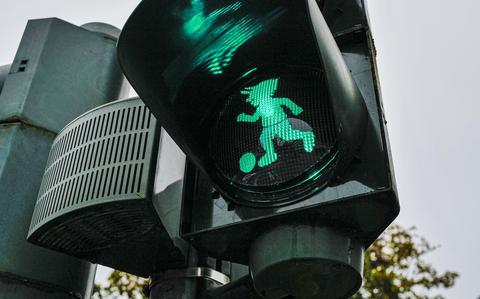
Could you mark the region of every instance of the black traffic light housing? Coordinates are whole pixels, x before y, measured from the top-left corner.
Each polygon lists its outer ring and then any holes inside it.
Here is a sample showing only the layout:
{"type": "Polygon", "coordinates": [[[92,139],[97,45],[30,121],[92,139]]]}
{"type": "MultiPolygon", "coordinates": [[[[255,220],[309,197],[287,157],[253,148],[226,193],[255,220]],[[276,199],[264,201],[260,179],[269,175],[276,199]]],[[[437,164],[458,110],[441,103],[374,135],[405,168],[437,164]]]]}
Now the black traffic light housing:
{"type": "MultiPolygon", "coordinates": [[[[162,1],[144,0],[130,17],[120,37],[118,47],[120,62],[128,79],[165,128],[189,158],[184,185],[182,235],[198,248],[215,257],[250,265],[257,290],[265,289],[267,295],[275,293],[261,279],[271,265],[258,260],[255,254],[267,248],[265,239],[278,240],[279,231],[306,236],[304,227],[326,227],[327,231],[315,230],[320,238],[335,240],[337,234],[348,238],[339,242],[346,245],[349,262],[337,260],[356,270],[342,272],[351,282],[345,289],[349,295],[360,283],[358,276],[347,274],[361,272],[361,254],[395,218],[399,209],[375,64],[375,52],[363,2],[355,0],[255,1],[162,1]]],[[[302,289],[300,284],[285,293],[291,295],[302,289]]],[[[293,264],[270,261],[287,269],[293,264]]],[[[298,258],[293,255],[285,261],[298,258]]]]}
{"type": "Polygon", "coordinates": [[[218,190],[228,199],[243,205],[258,207],[280,206],[300,200],[321,189],[342,173],[352,160],[365,134],[367,112],[363,98],[350,73],[315,1],[304,1],[303,5],[289,1],[194,1],[143,1],[133,13],[122,32],[118,47],[121,64],[129,80],[169,133],[191,160],[210,177],[218,190]],[[284,105],[283,112],[274,111],[273,122],[268,120],[268,111],[280,98],[294,103],[296,110],[284,105]],[[254,115],[256,106],[262,120],[251,125],[245,124],[253,121],[238,116],[244,112],[254,115]],[[263,90],[264,95],[257,95],[269,80],[278,80],[269,90],[263,90]],[[272,100],[258,99],[270,92],[272,100]],[[271,139],[274,151],[265,150],[271,139]],[[277,119],[282,117],[289,120],[283,123],[277,119]],[[306,135],[309,131],[315,134],[314,138],[306,135]],[[309,147],[305,143],[316,143],[309,147]]]}

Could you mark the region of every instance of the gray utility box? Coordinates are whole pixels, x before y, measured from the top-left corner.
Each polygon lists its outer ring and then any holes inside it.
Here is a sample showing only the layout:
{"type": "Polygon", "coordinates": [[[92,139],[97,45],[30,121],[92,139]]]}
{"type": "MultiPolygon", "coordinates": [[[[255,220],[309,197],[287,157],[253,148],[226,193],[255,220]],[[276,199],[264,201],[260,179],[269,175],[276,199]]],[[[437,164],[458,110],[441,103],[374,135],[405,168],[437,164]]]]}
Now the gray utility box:
{"type": "Polygon", "coordinates": [[[184,265],[184,257],[174,244],[155,212],[152,203],[153,183],[157,158],[160,129],[156,120],[140,99],[132,98],[107,104],[83,114],[65,127],[56,138],[51,149],[31,224],[28,238],[30,242],[84,259],[138,275],[146,276],[164,269],[178,267],[184,265]]]}
{"type": "MultiPolygon", "coordinates": [[[[0,120],[14,121],[19,119],[31,125],[41,127],[53,132],[57,133],[75,117],[108,101],[118,99],[120,94],[128,86],[118,65],[115,47],[117,39],[109,34],[101,33],[94,33],[88,30],[68,23],[59,19],[52,18],[29,21],[16,56],[10,68],[9,74],[3,86],[2,94],[9,94],[1,99],[0,120]]],[[[101,24],[106,27],[111,25],[101,24]]]]}
{"type": "Polygon", "coordinates": [[[54,135],[36,128],[19,123],[0,124],[0,208],[2,212],[0,219],[0,298],[4,299],[47,298],[57,299],[70,298],[82,298],[84,292],[89,289],[88,282],[89,278],[93,279],[94,269],[90,263],[28,244],[25,240],[35,199],[42,176],[42,170],[45,164],[51,143],[54,139],[54,135]]]}
{"type": "Polygon", "coordinates": [[[0,67],[0,210],[3,214],[0,218],[0,298],[17,299],[33,298],[40,299],[90,298],[96,266],[79,259],[33,245],[27,242],[26,237],[51,145],[59,131],[77,116],[95,107],[119,98],[128,86],[124,77],[118,66],[115,45],[119,30],[107,24],[96,23],[83,28],[55,18],[30,20],[26,27],[15,57],[10,65],[0,67]]]}

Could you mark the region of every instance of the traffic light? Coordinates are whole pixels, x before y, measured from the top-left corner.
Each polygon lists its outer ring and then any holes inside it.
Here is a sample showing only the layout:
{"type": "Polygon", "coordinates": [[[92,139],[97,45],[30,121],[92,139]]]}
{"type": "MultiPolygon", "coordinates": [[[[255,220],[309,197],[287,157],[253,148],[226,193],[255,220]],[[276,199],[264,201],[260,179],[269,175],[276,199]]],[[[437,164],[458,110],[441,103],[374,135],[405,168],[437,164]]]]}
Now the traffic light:
{"type": "MultiPolygon", "coordinates": [[[[144,99],[180,146],[199,167],[208,174],[220,191],[232,201],[248,206],[269,207],[283,205],[305,198],[323,187],[334,177],[339,175],[352,158],[364,134],[366,111],[363,99],[337,49],[331,34],[320,30],[324,25],[315,24],[313,33],[310,27],[309,14],[320,12],[308,7],[318,5],[314,2],[306,2],[304,7],[290,4],[286,1],[238,2],[193,1],[188,5],[173,1],[163,4],[146,1],[135,11],[123,32],[119,45],[120,58],[125,72],[144,99]]],[[[315,15],[311,20],[322,19],[315,15]]]]}
{"type": "Polygon", "coordinates": [[[163,126],[189,158],[183,194],[183,236],[211,256],[249,265],[256,290],[270,299],[288,296],[335,298],[350,295],[360,286],[363,251],[397,215],[399,210],[375,66],[375,52],[363,1],[350,0],[262,1],[162,1],[144,0],[136,9],[124,27],[117,46],[121,65],[129,81],[163,126]]]}

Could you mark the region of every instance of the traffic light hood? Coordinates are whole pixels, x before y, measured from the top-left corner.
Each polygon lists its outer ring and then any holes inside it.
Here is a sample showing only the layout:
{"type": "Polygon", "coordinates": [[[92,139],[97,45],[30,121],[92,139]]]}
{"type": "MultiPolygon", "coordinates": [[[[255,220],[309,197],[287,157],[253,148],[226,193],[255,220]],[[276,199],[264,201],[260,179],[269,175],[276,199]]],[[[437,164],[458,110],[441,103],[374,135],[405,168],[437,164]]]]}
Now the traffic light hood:
{"type": "Polygon", "coordinates": [[[364,100],[347,66],[317,3],[313,0],[293,3],[287,0],[269,1],[221,1],[215,0],[167,1],[143,0],[127,22],[121,34],[118,45],[120,63],[131,84],[162,125],[192,161],[210,177],[220,192],[235,202],[249,206],[268,207],[292,203],[320,190],[341,174],[349,164],[362,142],[367,121],[367,115],[364,100]]]}

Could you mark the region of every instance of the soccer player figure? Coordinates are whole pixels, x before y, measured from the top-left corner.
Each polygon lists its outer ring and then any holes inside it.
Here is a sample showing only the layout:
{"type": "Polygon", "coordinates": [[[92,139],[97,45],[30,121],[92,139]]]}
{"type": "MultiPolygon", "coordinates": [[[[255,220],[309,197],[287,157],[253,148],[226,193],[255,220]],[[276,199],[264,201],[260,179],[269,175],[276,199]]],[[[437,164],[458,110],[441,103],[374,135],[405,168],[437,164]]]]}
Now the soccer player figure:
{"type": "Polygon", "coordinates": [[[260,135],[260,141],[265,153],[258,161],[258,166],[263,167],[267,166],[273,163],[279,158],[275,150],[273,140],[277,137],[287,141],[302,140],[305,152],[312,152],[315,146],[315,134],[311,131],[303,131],[293,129],[284,110],[283,106],[287,107],[294,115],[298,115],[303,112],[303,109],[288,98],[281,98],[273,97],[278,85],[279,78],[263,80],[262,82],[252,87],[248,87],[241,91],[242,94],[248,95],[247,102],[257,108],[253,115],[242,113],[237,116],[237,122],[255,122],[259,119],[261,119],[263,129],[260,135]]]}

